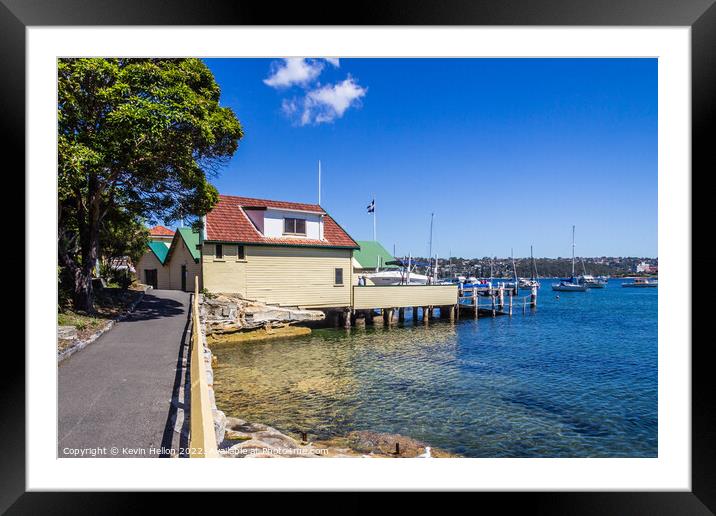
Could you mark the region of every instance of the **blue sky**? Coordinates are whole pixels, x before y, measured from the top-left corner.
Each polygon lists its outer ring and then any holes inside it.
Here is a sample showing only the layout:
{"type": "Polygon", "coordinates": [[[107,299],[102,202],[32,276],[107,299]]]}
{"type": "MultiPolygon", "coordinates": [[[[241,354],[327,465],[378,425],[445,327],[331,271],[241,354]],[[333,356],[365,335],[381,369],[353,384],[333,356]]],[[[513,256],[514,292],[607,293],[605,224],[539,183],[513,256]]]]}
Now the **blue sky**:
{"type": "Polygon", "coordinates": [[[221,103],[234,109],[246,133],[229,165],[213,181],[221,193],[302,202],[317,202],[317,160],[322,162],[322,206],[357,240],[372,238],[372,220],[365,207],[376,194],[378,240],[399,254],[427,255],[431,213],[435,213],[433,250],[441,256],[508,256],[512,247],[516,256],[527,256],[533,243],[536,256],[570,256],[571,224],[577,225],[577,254],[585,256],[617,255],[657,256],[657,59],[315,59],[287,61],[275,59],[206,59],[222,90],[221,103]]]}

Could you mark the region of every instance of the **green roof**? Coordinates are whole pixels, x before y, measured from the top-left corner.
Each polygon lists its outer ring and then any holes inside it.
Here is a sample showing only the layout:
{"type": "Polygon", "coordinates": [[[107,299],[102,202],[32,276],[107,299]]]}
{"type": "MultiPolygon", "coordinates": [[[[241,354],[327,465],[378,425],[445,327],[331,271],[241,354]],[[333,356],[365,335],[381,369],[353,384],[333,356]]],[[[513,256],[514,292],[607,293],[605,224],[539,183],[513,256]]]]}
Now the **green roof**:
{"type": "Polygon", "coordinates": [[[387,261],[391,261],[395,259],[378,241],[356,241],[360,248],[361,249],[354,251],[353,256],[359,264],[361,268],[369,269],[373,269],[379,266],[383,268],[398,268],[394,265],[388,266],[384,265],[387,261]]]}
{"type": "Polygon", "coordinates": [[[198,232],[194,232],[191,228],[182,227],[177,229],[177,233],[181,236],[194,260],[196,261],[200,261],[200,251],[196,248],[200,243],[200,236],[198,232]]]}
{"type": "Polygon", "coordinates": [[[164,242],[156,241],[152,241],[148,243],[149,247],[155,255],[162,265],[163,265],[165,261],[168,254],[169,248],[164,242]]]}

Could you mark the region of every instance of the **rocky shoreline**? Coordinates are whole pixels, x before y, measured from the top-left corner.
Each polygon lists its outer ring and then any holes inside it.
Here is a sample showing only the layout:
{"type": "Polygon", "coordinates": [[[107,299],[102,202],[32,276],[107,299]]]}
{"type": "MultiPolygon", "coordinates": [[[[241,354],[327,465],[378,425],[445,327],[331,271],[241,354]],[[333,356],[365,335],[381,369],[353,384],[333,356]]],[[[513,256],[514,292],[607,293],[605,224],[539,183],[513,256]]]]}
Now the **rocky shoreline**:
{"type": "Polygon", "coordinates": [[[213,359],[209,345],[239,345],[243,342],[300,336],[311,333],[309,328],[292,324],[320,321],[326,317],[321,311],[292,309],[266,305],[230,294],[200,295],[200,316],[202,324],[202,339],[206,347],[205,362],[210,383],[210,395],[218,448],[221,456],[227,458],[275,458],[364,457],[368,458],[457,457],[449,452],[431,447],[427,444],[403,435],[363,431],[353,431],[344,436],[312,441],[305,435],[293,437],[265,424],[247,421],[234,417],[228,417],[216,406],[213,385],[213,359]]]}
{"type": "Polygon", "coordinates": [[[300,440],[287,435],[270,426],[259,423],[251,423],[238,418],[228,417],[226,421],[224,440],[219,444],[219,451],[223,458],[317,458],[321,457],[342,458],[354,457],[371,458],[438,458],[458,456],[437,448],[431,448],[427,444],[406,436],[368,431],[354,431],[342,437],[314,441],[300,440]]]}

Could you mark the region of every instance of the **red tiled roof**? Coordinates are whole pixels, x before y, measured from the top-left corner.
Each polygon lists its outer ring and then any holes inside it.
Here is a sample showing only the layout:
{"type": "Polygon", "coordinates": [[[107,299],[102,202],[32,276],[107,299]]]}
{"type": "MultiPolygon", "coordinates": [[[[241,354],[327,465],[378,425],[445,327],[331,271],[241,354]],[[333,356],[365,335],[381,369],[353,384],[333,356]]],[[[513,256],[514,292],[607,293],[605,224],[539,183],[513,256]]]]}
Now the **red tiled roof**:
{"type": "Polygon", "coordinates": [[[160,225],[158,225],[150,229],[150,235],[153,236],[173,236],[175,232],[172,230],[160,225]]]}
{"type": "Polygon", "coordinates": [[[206,215],[206,240],[210,241],[290,245],[314,247],[344,247],[359,248],[356,243],[318,204],[308,204],[220,195],[218,204],[206,215]],[[295,210],[324,214],[324,240],[317,240],[301,238],[272,238],[263,236],[255,227],[243,210],[245,208],[271,208],[295,210]]]}

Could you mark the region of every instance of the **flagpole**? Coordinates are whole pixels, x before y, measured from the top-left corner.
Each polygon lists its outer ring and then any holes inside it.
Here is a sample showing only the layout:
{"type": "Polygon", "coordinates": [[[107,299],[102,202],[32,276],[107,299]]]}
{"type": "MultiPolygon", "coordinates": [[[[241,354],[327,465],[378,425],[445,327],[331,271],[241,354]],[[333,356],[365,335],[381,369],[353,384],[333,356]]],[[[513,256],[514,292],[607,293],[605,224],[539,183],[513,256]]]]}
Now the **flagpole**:
{"type": "Polygon", "coordinates": [[[318,203],[320,206],[321,202],[321,162],[322,161],[318,160],[318,203]]]}
{"type": "Polygon", "coordinates": [[[376,222],[376,213],[375,200],[375,196],[373,196],[373,240],[377,242],[376,222]]]}

